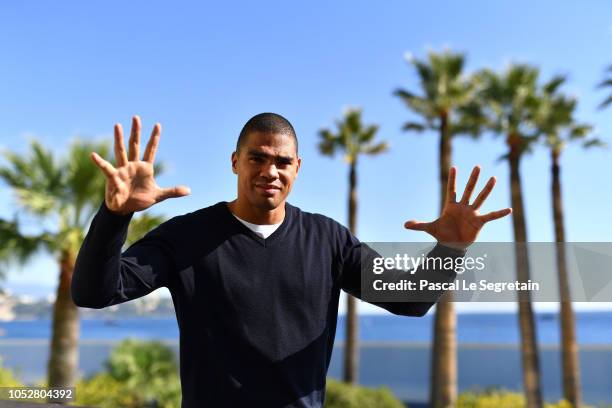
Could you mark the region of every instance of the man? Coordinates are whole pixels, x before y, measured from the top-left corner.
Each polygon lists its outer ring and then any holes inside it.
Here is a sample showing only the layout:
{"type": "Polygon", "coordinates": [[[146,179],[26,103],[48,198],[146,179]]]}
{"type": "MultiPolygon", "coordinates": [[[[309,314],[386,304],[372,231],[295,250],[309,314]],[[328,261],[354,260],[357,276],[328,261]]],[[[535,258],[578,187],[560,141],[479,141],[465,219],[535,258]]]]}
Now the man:
{"type": "MultiPolygon", "coordinates": [[[[182,407],[323,407],[326,375],[334,342],[340,289],[361,298],[361,257],[367,265],[377,253],[357,240],[346,228],[326,216],[304,212],[286,202],[301,165],[296,134],[290,123],[280,115],[265,113],[251,118],[241,131],[231,163],[238,182],[238,198],[169,219],[121,254],[131,215],[168,198],[189,195],[188,187],[160,188],[154,180],[153,164],[161,132],[160,124],[156,124],[141,161],[139,155],[141,123],[138,117],[134,117],[129,142],[129,153],[125,151],[121,126],[115,125],[116,168],[94,152],[91,157],[107,177],[105,199],[94,219],[77,258],[72,284],[72,298],[80,307],[101,308],[143,296],[162,286],[168,287],[173,299],[180,332],[180,374],[183,394],[182,407]]],[[[480,216],[478,210],[494,186],[495,178],[491,179],[472,205],[468,203],[480,172],[476,166],[461,200],[456,202],[454,167],[450,172],[447,204],[440,218],[432,223],[406,222],[406,228],[428,232],[440,241],[428,256],[461,257],[486,222],[510,214],[510,208],[480,216]]],[[[423,316],[441,294],[437,293],[431,302],[381,302],[376,304],[394,313],[412,316],[423,316]]],[[[446,281],[453,281],[457,273],[451,271],[439,276],[446,281]]],[[[405,272],[394,271],[397,279],[407,276],[405,272]]]]}

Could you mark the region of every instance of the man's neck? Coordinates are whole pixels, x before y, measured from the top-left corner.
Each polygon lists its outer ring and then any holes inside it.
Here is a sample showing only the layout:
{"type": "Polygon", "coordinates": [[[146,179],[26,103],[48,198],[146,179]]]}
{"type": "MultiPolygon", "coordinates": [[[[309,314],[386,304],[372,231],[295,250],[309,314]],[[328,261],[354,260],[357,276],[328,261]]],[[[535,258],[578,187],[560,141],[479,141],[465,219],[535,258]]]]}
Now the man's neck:
{"type": "Polygon", "coordinates": [[[281,203],[278,207],[272,210],[265,210],[252,206],[247,203],[243,203],[238,199],[228,203],[228,207],[233,214],[243,220],[253,224],[264,225],[279,224],[284,220],[285,214],[285,202],[281,203]]]}

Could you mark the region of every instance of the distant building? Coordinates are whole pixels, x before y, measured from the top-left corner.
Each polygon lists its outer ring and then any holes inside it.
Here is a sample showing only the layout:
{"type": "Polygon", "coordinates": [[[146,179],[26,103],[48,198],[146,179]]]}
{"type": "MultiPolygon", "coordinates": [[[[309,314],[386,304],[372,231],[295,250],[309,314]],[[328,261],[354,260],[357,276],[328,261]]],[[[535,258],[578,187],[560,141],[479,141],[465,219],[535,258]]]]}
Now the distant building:
{"type": "Polygon", "coordinates": [[[10,321],[15,319],[15,314],[13,310],[16,300],[12,297],[8,291],[0,291],[0,321],[10,321]]]}

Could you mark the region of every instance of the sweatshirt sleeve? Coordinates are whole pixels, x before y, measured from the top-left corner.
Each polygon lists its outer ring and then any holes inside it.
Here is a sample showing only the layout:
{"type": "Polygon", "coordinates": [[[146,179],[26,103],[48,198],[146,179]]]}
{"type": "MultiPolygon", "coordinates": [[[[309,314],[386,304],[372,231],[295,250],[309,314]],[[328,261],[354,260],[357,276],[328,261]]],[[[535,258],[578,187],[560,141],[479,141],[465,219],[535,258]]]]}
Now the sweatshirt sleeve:
{"type": "Polygon", "coordinates": [[[127,237],[128,227],[133,214],[119,215],[111,212],[103,202],[93,220],[77,256],[71,284],[72,299],[77,306],[98,309],[121,303],[141,297],[161,287],[169,287],[170,276],[175,267],[174,256],[175,252],[173,242],[172,232],[176,217],[162,224],[148,233],[130,247],[122,255],[121,249],[127,237]]]}
{"type": "MultiPolygon", "coordinates": [[[[374,278],[373,269],[374,259],[382,256],[366,244],[361,242],[343,227],[345,238],[342,245],[343,251],[341,286],[346,292],[360,299],[385,309],[395,314],[410,316],[424,316],[427,312],[440,298],[444,294],[445,290],[434,290],[430,289],[408,294],[403,301],[370,301],[362,292],[362,274],[369,277],[374,278]]],[[[418,289],[420,280],[424,279],[430,282],[438,283],[453,282],[458,274],[454,271],[435,267],[427,270],[421,266],[414,270],[384,269],[384,282],[392,283],[407,281],[414,282],[418,289]]],[[[465,256],[466,250],[460,250],[445,246],[438,243],[426,256],[428,258],[457,259],[465,256]]],[[[442,266],[442,262],[432,262],[432,264],[442,266]]]]}

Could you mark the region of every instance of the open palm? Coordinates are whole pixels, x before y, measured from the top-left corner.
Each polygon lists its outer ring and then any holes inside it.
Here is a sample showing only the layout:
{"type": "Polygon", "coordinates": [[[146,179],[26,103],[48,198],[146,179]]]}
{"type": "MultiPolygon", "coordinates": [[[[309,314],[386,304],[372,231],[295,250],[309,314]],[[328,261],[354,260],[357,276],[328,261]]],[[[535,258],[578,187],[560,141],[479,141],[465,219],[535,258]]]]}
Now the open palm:
{"type": "Polygon", "coordinates": [[[480,166],[475,166],[460,201],[456,202],[456,169],[453,165],[450,170],[447,187],[446,201],[441,216],[433,222],[423,222],[412,220],[405,223],[405,228],[413,230],[424,231],[436,238],[440,243],[457,248],[465,248],[475,241],[485,223],[509,215],[512,211],[511,207],[481,215],[478,211],[494,187],[496,182],[495,177],[491,177],[483,189],[471,205],[469,203],[480,173],[480,166]]]}
{"type": "Polygon", "coordinates": [[[153,165],[161,133],[161,126],[158,122],[154,127],[149,141],[146,147],[142,160],[138,160],[139,154],[141,124],[138,116],[133,116],[132,125],[129,142],[129,153],[127,154],[124,146],[122,126],[116,123],[114,130],[115,139],[114,144],[116,167],[92,151],[91,157],[97,166],[102,170],[106,177],[105,200],[106,205],[110,210],[119,214],[128,214],[146,209],[159,202],[169,198],[185,196],[190,193],[189,187],[179,186],[168,188],[160,188],[154,180],[154,169],[153,165]]]}

